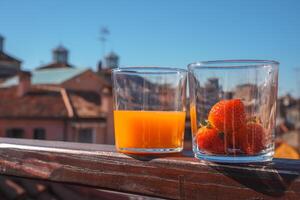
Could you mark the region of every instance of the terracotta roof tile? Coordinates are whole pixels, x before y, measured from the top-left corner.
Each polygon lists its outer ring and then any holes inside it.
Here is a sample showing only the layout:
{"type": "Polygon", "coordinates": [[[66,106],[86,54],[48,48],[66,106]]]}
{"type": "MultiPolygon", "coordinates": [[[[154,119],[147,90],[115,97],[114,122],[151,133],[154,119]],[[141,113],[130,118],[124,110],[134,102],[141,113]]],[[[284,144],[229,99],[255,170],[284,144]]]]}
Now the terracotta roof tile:
{"type": "Polygon", "coordinates": [[[75,113],[76,116],[82,118],[98,117],[103,116],[103,112],[101,111],[100,104],[101,102],[100,95],[95,92],[85,92],[73,91],[68,93],[71,101],[71,103],[74,109],[75,113]]]}
{"type": "Polygon", "coordinates": [[[4,88],[0,89],[0,108],[1,112],[0,113],[0,117],[8,117],[6,118],[13,117],[47,117],[51,118],[56,117],[67,117],[67,111],[61,96],[60,92],[50,91],[44,91],[34,90],[21,97],[16,96],[16,87],[12,87],[10,88],[4,88]]]}
{"type": "MultiPolygon", "coordinates": [[[[59,88],[56,90],[48,90],[44,88],[32,87],[30,91],[21,97],[17,97],[17,88],[15,85],[14,87],[4,88],[0,88],[0,111],[0,117],[5,118],[36,118],[34,117],[43,118],[68,118],[68,111],[59,88]]],[[[103,117],[103,113],[100,108],[101,102],[101,98],[99,94],[95,92],[89,91],[67,91],[68,96],[73,110],[75,114],[74,117],[79,118],[96,118],[103,117]]]]}

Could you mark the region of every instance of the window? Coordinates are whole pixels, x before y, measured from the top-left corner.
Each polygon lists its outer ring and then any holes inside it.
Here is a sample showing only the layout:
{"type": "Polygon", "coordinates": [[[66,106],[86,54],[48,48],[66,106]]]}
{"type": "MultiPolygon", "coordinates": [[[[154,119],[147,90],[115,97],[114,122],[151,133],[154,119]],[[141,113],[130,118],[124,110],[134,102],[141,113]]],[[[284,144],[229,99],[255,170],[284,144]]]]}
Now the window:
{"type": "Polygon", "coordinates": [[[91,128],[82,128],[84,129],[79,129],[78,136],[78,142],[87,143],[93,143],[93,129],[91,128]]]}
{"type": "Polygon", "coordinates": [[[13,128],[11,129],[7,129],[6,132],[6,137],[13,138],[23,138],[24,136],[24,130],[20,128],[13,128]]]}
{"type": "Polygon", "coordinates": [[[35,128],[33,134],[33,139],[38,139],[42,140],[46,139],[46,133],[45,129],[41,128],[35,128]]]}

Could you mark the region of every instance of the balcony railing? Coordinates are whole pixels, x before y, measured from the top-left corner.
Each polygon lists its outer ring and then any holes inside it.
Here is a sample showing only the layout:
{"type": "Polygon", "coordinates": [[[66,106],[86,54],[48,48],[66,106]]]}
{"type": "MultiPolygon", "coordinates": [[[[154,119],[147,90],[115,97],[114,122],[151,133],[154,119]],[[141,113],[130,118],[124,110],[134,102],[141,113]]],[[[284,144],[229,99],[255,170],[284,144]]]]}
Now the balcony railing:
{"type": "Polygon", "coordinates": [[[183,152],[182,154],[153,157],[131,156],[117,153],[113,146],[105,145],[85,144],[61,142],[14,139],[1,138],[0,143],[0,170],[2,175],[6,177],[19,177],[63,184],[67,185],[74,184],[96,189],[106,195],[112,195],[121,197],[134,195],[151,197],[175,199],[269,199],[277,198],[286,199],[300,199],[300,161],[296,160],[275,159],[271,162],[260,164],[242,164],[236,165],[212,163],[198,160],[192,157],[192,152],[183,152]]]}

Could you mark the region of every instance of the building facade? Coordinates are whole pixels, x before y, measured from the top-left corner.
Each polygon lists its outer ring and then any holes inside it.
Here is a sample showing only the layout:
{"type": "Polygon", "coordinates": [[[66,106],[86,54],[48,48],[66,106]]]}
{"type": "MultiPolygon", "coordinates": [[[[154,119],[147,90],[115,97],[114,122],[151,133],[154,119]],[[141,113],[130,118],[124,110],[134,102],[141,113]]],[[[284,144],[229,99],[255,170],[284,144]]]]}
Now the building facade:
{"type": "Polygon", "coordinates": [[[4,51],[4,45],[5,39],[4,37],[0,35],[0,81],[2,81],[7,78],[14,76],[21,70],[21,61],[18,59],[8,54],[4,51]]]}
{"type": "Polygon", "coordinates": [[[64,47],[58,47],[53,52],[53,62],[47,65],[39,67],[38,69],[31,72],[20,72],[16,75],[6,80],[0,84],[0,111],[0,136],[18,138],[40,139],[81,142],[112,144],[114,143],[112,104],[111,84],[91,70],[86,68],[76,68],[67,62],[68,52],[64,47]]]}

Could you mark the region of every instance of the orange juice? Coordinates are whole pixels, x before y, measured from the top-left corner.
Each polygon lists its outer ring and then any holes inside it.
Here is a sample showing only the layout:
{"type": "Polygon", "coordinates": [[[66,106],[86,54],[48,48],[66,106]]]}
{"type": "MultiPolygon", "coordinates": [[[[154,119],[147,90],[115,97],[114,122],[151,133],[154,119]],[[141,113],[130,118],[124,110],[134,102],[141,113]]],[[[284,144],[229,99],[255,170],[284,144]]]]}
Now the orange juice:
{"type": "Polygon", "coordinates": [[[183,140],[185,121],[185,112],[181,111],[141,111],[116,110],[114,113],[114,122],[115,130],[116,146],[119,151],[131,153],[130,148],[159,149],[171,149],[182,148],[183,144],[183,140]]]}

